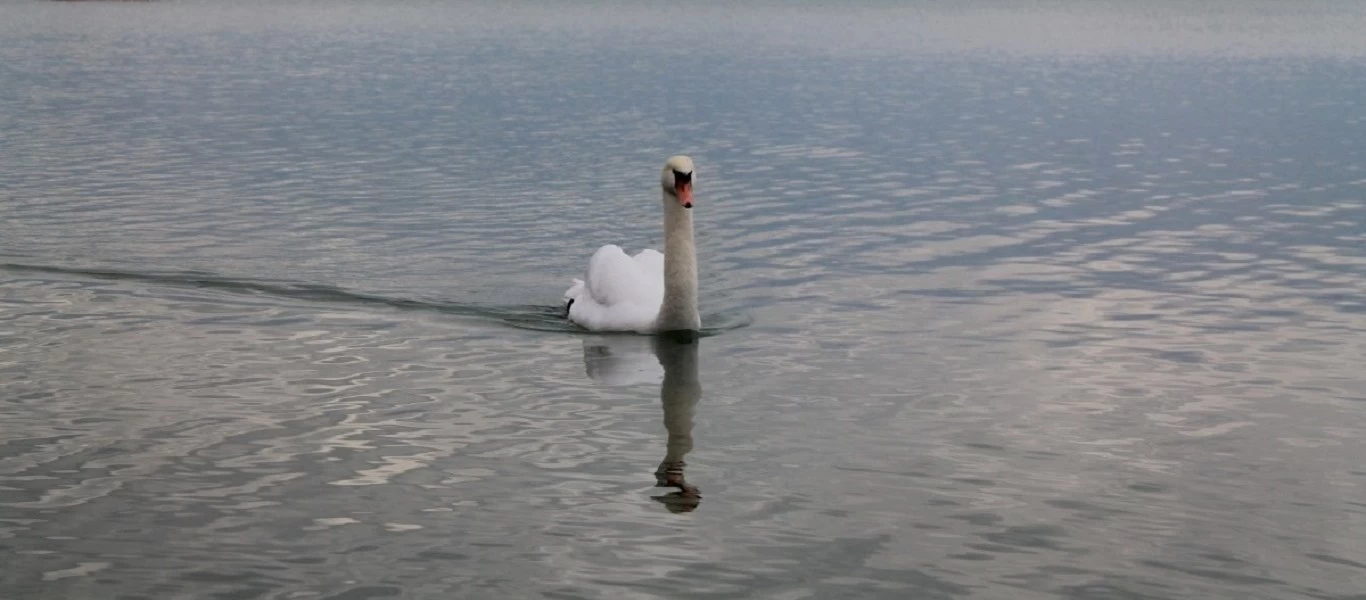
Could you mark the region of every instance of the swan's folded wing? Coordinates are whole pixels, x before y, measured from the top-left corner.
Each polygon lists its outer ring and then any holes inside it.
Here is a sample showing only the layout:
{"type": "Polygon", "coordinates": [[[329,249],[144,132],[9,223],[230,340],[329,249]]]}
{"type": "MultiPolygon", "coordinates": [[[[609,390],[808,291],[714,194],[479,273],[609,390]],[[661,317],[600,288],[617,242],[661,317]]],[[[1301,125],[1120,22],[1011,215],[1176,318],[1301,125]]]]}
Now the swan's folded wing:
{"type": "Polygon", "coordinates": [[[641,270],[642,274],[658,278],[662,281],[664,270],[664,255],[657,251],[652,249],[644,249],[637,253],[633,258],[641,270]]]}
{"type": "Polygon", "coordinates": [[[627,255],[617,245],[605,245],[595,252],[590,261],[586,279],[587,288],[596,303],[608,307],[619,304],[649,302],[651,298],[661,295],[652,288],[660,286],[662,292],[662,276],[657,283],[641,269],[641,265],[627,255]]]}

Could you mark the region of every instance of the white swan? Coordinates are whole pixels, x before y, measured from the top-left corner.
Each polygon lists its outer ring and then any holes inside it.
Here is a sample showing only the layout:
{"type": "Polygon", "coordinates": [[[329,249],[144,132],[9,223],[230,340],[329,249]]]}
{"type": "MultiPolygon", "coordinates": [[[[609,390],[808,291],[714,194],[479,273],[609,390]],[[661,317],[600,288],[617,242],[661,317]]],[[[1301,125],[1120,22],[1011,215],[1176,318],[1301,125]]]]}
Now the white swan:
{"type": "Polygon", "coordinates": [[[665,254],[647,249],[629,257],[619,246],[609,244],[598,249],[590,260],[584,280],[575,279],[565,294],[567,316],[570,321],[593,331],[632,331],[642,333],[655,333],[671,331],[695,331],[699,329],[697,264],[693,236],[692,193],[695,171],[692,160],[686,156],[672,156],[665,164],[661,176],[665,254]]]}

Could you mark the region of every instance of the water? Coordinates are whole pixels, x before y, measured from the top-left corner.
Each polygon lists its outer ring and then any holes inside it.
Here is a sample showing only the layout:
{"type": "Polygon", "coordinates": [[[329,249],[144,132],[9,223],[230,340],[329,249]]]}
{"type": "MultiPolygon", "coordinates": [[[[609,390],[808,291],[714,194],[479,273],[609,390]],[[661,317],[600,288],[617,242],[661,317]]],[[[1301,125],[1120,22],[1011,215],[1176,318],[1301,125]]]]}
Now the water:
{"type": "Polygon", "coordinates": [[[0,598],[874,598],[1362,598],[1366,578],[1366,120],[1366,11],[1356,2],[1030,3],[695,6],[312,3],[25,3],[0,5],[0,598]],[[682,151],[699,163],[697,222],[706,336],[692,342],[577,333],[557,317],[559,296],[599,244],[660,245],[656,174],[665,157],[682,151]]]}

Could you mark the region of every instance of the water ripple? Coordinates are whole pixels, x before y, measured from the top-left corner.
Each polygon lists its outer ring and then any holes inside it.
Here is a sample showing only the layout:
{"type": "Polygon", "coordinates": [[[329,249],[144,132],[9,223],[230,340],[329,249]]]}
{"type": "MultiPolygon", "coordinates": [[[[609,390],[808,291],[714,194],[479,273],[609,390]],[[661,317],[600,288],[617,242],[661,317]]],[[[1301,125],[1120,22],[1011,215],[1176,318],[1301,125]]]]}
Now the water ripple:
{"type": "Polygon", "coordinates": [[[658,28],[654,9],[407,5],[283,6],[56,2],[6,7],[0,89],[0,165],[0,545],[6,552],[0,595],[29,598],[220,596],[224,597],[561,596],[1348,598],[1366,588],[1361,523],[1366,275],[1360,10],[1323,2],[1297,7],[1060,6],[947,11],[926,7],[691,8],[702,27],[658,28]],[[682,350],[640,336],[586,336],[559,317],[559,296],[597,246],[659,247],[658,160],[681,150],[699,163],[696,214],[706,335],[682,350]]]}

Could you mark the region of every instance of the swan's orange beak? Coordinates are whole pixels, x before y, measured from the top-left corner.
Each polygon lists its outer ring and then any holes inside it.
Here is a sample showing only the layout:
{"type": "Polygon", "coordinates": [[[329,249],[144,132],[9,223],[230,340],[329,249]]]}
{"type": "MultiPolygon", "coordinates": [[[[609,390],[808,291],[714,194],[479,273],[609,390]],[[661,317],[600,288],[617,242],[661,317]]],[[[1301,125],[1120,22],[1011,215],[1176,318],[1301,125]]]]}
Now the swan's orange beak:
{"type": "Polygon", "coordinates": [[[675,190],[678,201],[685,209],[689,209],[693,206],[692,195],[692,186],[690,182],[677,182],[675,185],[675,190]]]}

